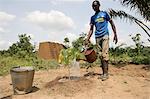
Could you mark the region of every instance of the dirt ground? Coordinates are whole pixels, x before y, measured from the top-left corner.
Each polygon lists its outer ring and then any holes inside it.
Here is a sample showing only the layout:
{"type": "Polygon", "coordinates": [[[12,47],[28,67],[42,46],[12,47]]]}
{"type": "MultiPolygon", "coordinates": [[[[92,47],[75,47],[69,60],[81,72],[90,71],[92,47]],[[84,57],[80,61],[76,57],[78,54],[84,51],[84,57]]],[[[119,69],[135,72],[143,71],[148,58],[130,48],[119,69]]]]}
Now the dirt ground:
{"type": "Polygon", "coordinates": [[[78,79],[70,80],[68,78],[68,69],[66,68],[60,67],[59,69],[55,69],[47,71],[36,71],[34,76],[33,87],[33,91],[30,93],[23,95],[13,95],[13,91],[11,81],[10,75],[0,77],[0,99],[150,99],[150,71],[148,67],[150,66],[140,65],[129,65],[119,68],[112,66],[109,67],[110,76],[108,80],[104,81],[102,81],[99,79],[97,79],[101,72],[101,70],[99,67],[95,67],[87,72],[84,68],[80,70],[82,78],[78,79]],[[91,72],[93,73],[88,73],[91,72]]]}

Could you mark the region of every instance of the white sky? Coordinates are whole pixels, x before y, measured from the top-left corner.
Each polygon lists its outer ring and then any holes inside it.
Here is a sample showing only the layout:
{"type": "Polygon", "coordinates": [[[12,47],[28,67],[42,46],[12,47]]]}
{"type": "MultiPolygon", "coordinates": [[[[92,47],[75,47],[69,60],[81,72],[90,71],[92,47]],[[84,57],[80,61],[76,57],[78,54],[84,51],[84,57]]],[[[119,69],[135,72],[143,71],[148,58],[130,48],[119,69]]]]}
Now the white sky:
{"type": "MultiPolygon", "coordinates": [[[[16,42],[17,40],[18,42],[18,34],[22,34],[25,33],[31,36],[32,38],[32,43],[37,45],[38,47],[39,42],[47,41],[63,43],[63,39],[68,36],[71,41],[75,39],[83,32],[87,33],[90,20],[90,17],[95,13],[92,9],[91,4],[93,0],[0,0],[0,50],[7,49],[11,44],[16,42]]],[[[119,42],[118,44],[123,43],[125,43],[129,45],[133,45],[133,43],[130,37],[129,36],[130,34],[141,33],[142,35],[142,41],[144,41],[146,45],[150,45],[149,44],[147,40],[148,37],[144,31],[136,25],[136,24],[117,19],[114,19],[115,24],[117,28],[117,31],[119,42]]],[[[117,0],[101,0],[101,9],[103,10],[107,10],[111,8],[119,10],[123,10],[133,15],[142,20],[143,20],[137,13],[129,10],[129,8],[123,7],[122,6],[117,0]]],[[[113,42],[112,44],[113,33],[109,25],[110,31],[110,45],[115,46],[113,42]]],[[[91,39],[94,43],[94,34],[91,39]]],[[[146,23],[150,28],[150,22],[146,23]]]]}

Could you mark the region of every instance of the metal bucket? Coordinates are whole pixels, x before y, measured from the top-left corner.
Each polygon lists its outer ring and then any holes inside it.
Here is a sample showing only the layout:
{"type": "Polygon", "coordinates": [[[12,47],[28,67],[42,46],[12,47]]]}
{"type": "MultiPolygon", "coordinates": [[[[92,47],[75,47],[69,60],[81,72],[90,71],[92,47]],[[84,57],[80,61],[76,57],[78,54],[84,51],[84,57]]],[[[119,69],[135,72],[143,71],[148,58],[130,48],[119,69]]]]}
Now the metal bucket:
{"type": "Polygon", "coordinates": [[[84,53],[87,61],[87,62],[92,63],[97,59],[97,55],[95,51],[92,49],[87,49],[87,51],[86,49],[84,53]]]}
{"type": "Polygon", "coordinates": [[[32,91],[32,85],[34,76],[34,72],[35,72],[33,68],[31,67],[13,67],[10,71],[12,82],[14,94],[24,94],[28,93],[32,91]]]}

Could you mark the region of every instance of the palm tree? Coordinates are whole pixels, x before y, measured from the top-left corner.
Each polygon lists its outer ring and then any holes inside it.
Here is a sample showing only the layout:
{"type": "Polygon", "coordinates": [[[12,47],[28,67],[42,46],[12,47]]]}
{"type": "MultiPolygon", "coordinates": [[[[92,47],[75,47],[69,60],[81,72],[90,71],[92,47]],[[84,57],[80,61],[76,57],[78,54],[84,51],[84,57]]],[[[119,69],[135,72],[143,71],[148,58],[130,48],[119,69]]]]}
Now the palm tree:
{"type": "Polygon", "coordinates": [[[149,21],[150,21],[150,0],[120,0],[121,4],[124,6],[130,6],[130,9],[134,9],[133,10],[137,9],[143,17],[145,19],[149,21]]]}
{"type": "MultiPolygon", "coordinates": [[[[142,17],[143,17],[145,21],[150,21],[150,0],[119,0],[120,3],[124,6],[126,6],[130,8],[130,10],[137,10],[137,12],[139,12],[142,17]]],[[[109,9],[109,14],[114,18],[119,17],[121,19],[125,18],[126,19],[131,20],[129,21],[134,22],[144,30],[149,37],[150,38],[150,35],[148,31],[150,31],[150,28],[141,21],[133,16],[125,12],[120,10],[121,11],[116,11],[112,9],[109,9]]],[[[149,38],[148,40],[150,41],[150,40],[149,38]]]]}

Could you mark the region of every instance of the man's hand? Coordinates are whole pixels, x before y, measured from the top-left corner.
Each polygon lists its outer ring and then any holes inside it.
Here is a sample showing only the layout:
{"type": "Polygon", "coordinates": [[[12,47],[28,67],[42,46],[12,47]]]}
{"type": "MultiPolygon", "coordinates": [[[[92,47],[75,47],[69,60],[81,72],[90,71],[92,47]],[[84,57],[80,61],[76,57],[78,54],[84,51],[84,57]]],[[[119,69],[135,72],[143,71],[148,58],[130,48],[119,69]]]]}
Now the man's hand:
{"type": "Polygon", "coordinates": [[[85,41],[85,45],[88,45],[90,42],[91,41],[87,38],[85,41]]]}
{"type": "Polygon", "coordinates": [[[114,41],[116,45],[118,41],[117,35],[115,33],[113,40],[113,43],[114,41]]]}
{"type": "Polygon", "coordinates": [[[114,41],[116,45],[117,44],[118,40],[116,32],[116,28],[114,23],[112,19],[108,22],[110,22],[112,29],[114,33],[113,43],[114,41]]]}

